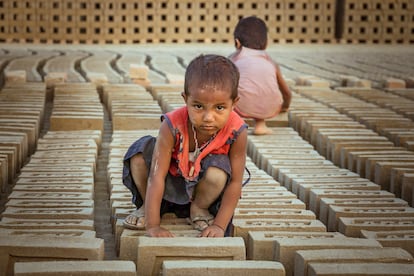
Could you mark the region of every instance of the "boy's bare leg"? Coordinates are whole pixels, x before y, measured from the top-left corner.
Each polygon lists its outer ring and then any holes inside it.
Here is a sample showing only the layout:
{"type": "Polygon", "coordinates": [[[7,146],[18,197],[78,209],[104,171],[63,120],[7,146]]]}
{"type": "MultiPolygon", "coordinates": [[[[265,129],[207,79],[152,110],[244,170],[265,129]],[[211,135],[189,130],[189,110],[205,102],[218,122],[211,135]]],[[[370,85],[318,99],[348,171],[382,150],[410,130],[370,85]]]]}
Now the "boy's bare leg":
{"type": "Polygon", "coordinates": [[[272,130],[266,126],[266,124],[265,120],[261,119],[255,119],[255,127],[253,131],[253,134],[256,135],[262,135],[271,134],[272,132],[272,130]]]}
{"type": "MultiPolygon", "coordinates": [[[[137,188],[144,202],[146,193],[147,179],[148,170],[144,160],[141,154],[137,154],[131,158],[130,163],[130,168],[132,177],[137,188]]],[[[143,204],[140,208],[129,215],[125,219],[126,223],[134,225],[138,227],[145,227],[145,220],[144,215],[145,213],[144,208],[145,204],[143,204]]]]}
{"type": "Polygon", "coordinates": [[[195,193],[195,197],[191,204],[190,212],[190,216],[194,223],[200,230],[203,229],[209,225],[208,217],[210,217],[212,222],[213,218],[209,212],[208,208],[219,196],[223,190],[227,179],[227,174],[222,170],[216,167],[210,167],[203,178],[196,187],[195,193]],[[206,220],[201,219],[205,218],[206,220]],[[200,220],[197,218],[201,218],[200,220]]]}

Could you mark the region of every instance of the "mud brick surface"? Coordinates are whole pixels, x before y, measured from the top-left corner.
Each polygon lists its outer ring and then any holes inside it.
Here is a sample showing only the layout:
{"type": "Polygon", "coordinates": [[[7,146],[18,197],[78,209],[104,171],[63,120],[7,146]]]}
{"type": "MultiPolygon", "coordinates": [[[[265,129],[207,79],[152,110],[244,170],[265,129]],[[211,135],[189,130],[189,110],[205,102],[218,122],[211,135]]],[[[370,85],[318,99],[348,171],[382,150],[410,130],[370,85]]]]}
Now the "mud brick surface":
{"type": "Polygon", "coordinates": [[[323,160],[324,158],[320,156],[320,155],[313,151],[312,152],[297,153],[298,154],[292,153],[286,154],[274,152],[275,153],[261,153],[256,160],[257,163],[260,168],[266,168],[274,164],[278,164],[274,162],[277,161],[281,161],[281,160],[285,161],[292,160],[323,160]]]}
{"type": "Polygon", "coordinates": [[[16,185],[34,185],[32,186],[39,185],[72,185],[84,185],[89,186],[93,185],[94,181],[95,180],[91,177],[71,178],[54,177],[50,177],[44,176],[46,177],[37,177],[33,178],[29,177],[25,178],[18,178],[16,181],[16,185]]]}
{"type": "Polygon", "coordinates": [[[391,217],[395,218],[406,217],[414,217],[414,208],[408,207],[380,207],[376,206],[370,207],[364,207],[334,206],[329,206],[328,225],[328,231],[337,231],[338,223],[338,219],[344,217],[350,217],[355,218],[359,217],[361,218],[366,217],[370,218],[381,217],[391,217]]]}
{"type": "Polygon", "coordinates": [[[142,129],[142,128],[147,129],[155,129],[159,128],[160,124],[160,114],[139,114],[138,116],[135,114],[115,114],[113,120],[113,124],[114,130],[136,130],[137,128],[142,129]]]}
{"type": "Polygon", "coordinates": [[[277,199],[275,198],[282,199],[289,199],[296,198],[296,195],[291,192],[286,190],[287,189],[283,187],[279,187],[281,191],[267,192],[243,192],[241,196],[245,199],[263,199],[261,200],[268,199],[272,199],[270,198],[277,199]]]}
{"type": "Polygon", "coordinates": [[[77,229],[94,230],[94,220],[78,219],[52,219],[54,220],[46,219],[22,219],[10,218],[4,217],[0,222],[0,228],[17,229],[77,229]]]}
{"type": "Polygon", "coordinates": [[[411,206],[414,206],[414,173],[404,173],[401,180],[402,184],[402,190],[401,194],[402,198],[408,201],[411,206]]]}
{"type": "MultiPolygon", "coordinates": [[[[392,168],[391,170],[390,191],[390,192],[394,193],[397,197],[404,198],[402,195],[403,191],[403,177],[410,176],[410,174],[414,173],[414,168],[392,168]]],[[[410,200],[406,200],[409,201],[410,203],[410,200]]]]}
{"type": "Polygon", "coordinates": [[[321,178],[327,178],[337,176],[343,176],[352,175],[349,170],[341,169],[332,165],[332,163],[328,163],[320,166],[319,165],[315,166],[311,166],[304,168],[299,169],[297,168],[279,168],[279,172],[277,178],[280,183],[284,185],[287,189],[291,190],[293,182],[297,180],[297,181],[301,181],[301,179],[315,179],[316,177],[321,178]]]}
{"type": "Polygon", "coordinates": [[[16,165],[19,170],[23,165],[23,161],[24,163],[26,160],[27,155],[23,155],[22,146],[21,142],[19,141],[15,141],[13,138],[3,137],[0,136],[0,148],[3,152],[3,149],[14,149],[16,153],[16,165]]]}
{"type": "Polygon", "coordinates": [[[305,204],[301,201],[296,198],[284,199],[267,199],[258,201],[253,199],[247,199],[241,198],[239,201],[237,206],[240,208],[262,208],[271,209],[275,208],[280,209],[305,209],[305,204]]]}
{"type": "Polygon", "coordinates": [[[318,151],[322,153],[325,152],[329,155],[329,149],[327,149],[328,141],[333,141],[343,139],[347,139],[347,137],[353,137],[356,139],[359,137],[374,137],[378,136],[378,134],[368,129],[361,128],[359,129],[346,129],[342,130],[332,129],[319,129],[315,135],[315,146],[318,151]]]}
{"type": "Polygon", "coordinates": [[[386,190],[389,190],[390,182],[390,172],[391,168],[395,167],[396,168],[414,168],[414,159],[410,159],[412,160],[406,160],[405,162],[399,161],[394,161],[396,162],[391,161],[387,162],[388,161],[378,162],[375,165],[375,175],[374,182],[380,185],[386,190]]]}
{"type": "Polygon", "coordinates": [[[400,147],[401,150],[394,149],[390,150],[379,149],[375,151],[369,148],[365,151],[352,151],[348,152],[348,156],[347,158],[348,162],[347,164],[347,168],[353,171],[357,171],[358,170],[365,173],[365,160],[370,158],[375,159],[375,158],[398,157],[402,157],[406,155],[410,155],[413,156],[413,153],[400,147]]]}
{"type": "Polygon", "coordinates": [[[8,171],[8,182],[13,183],[13,181],[22,165],[22,164],[23,163],[19,162],[19,157],[17,154],[17,150],[15,147],[7,146],[2,146],[0,143],[0,153],[2,157],[6,156],[7,157],[8,171]]]}
{"type": "Polygon", "coordinates": [[[280,238],[275,240],[275,251],[274,260],[281,262],[284,266],[286,271],[286,275],[293,275],[294,271],[294,258],[295,252],[299,250],[322,249],[331,249],[354,248],[377,248],[382,247],[380,243],[374,240],[370,239],[350,238],[346,237],[332,238],[319,238],[317,237],[309,239],[309,238],[294,237],[292,238],[280,238]]]}
{"type": "Polygon", "coordinates": [[[399,198],[391,198],[350,198],[346,199],[328,198],[320,198],[320,205],[318,219],[322,221],[323,223],[327,225],[328,221],[330,206],[358,207],[376,207],[380,208],[389,207],[405,207],[409,205],[406,201],[399,198]]]}
{"type": "Polygon", "coordinates": [[[30,276],[55,275],[69,276],[70,275],[91,275],[113,276],[113,275],[120,276],[136,276],[136,268],[134,263],[130,261],[119,260],[99,261],[80,261],[59,261],[21,262],[17,262],[15,265],[14,275],[19,276],[30,276]]]}
{"type": "Polygon", "coordinates": [[[350,264],[357,263],[413,263],[414,259],[408,252],[400,248],[366,248],[364,249],[339,249],[301,250],[296,251],[294,261],[294,269],[295,275],[307,275],[308,265],[314,263],[329,263],[333,262],[337,263],[341,263],[341,262],[350,264]]]}
{"type": "Polygon", "coordinates": [[[340,147],[338,143],[339,142],[359,141],[374,142],[388,142],[387,138],[380,136],[370,135],[372,136],[349,136],[333,137],[329,137],[327,138],[326,151],[326,155],[325,155],[328,159],[332,159],[333,154],[334,156],[340,156],[340,147]]]}
{"type": "Polygon", "coordinates": [[[93,238],[97,237],[96,236],[96,232],[92,230],[72,229],[14,229],[0,228],[0,236],[4,236],[8,235],[13,236],[30,236],[41,237],[46,238],[50,236],[53,237],[59,236],[66,237],[93,238]]]}
{"type": "Polygon", "coordinates": [[[72,200],[82,200],[93,199],[93,194],[89,193],[77,192],[50,192],[46,191],[42,192],[37,192],[17,191],[13,191],[8,198],[13,199],[51,199],[72,200]]]}
{"type": "Polygon", "coordinates": [[[322,232],[324,231],[316,232],[310,231],[302,232],[280,231],[248,231],[248,241],[246,245],[247,255],[247,259],[258,260],[274,260],[275,249],[274,244],[274,240],[282,238],[301,238],[305,239],[320,238],[327,238],[325,239],[345,237],[344,235],[338,232],[322,232]]]}
{"type": "Polygon", "coordinates": [[[64,184],[45,184],[27,185],[23,184],[15,185],[13,189],[15,191],[24,191],[39,192],[43,191],[56,192],[80,192],[89,193],[93,194],[93,186],[89,185],[85,185],[73,183],[68,183],[64,184]]]}
{"type": "Polygon", "coordinates": [[[410,168],[414,168],[414,158],[410,153],[409,155],[393,156],[385,156],[369,157],[364,160],[357,162],[357,173],[361,172],[361,174],[368,179],[372,180],[381,185],[385,190],[389,190],[390,182],[390,171],[392,167],[410,168]],[[381,166],[377,167],[378,163],[381,166]],[[366,172],[364,173],[362,171],[366,172]]]}
{"type": "Polygon", "coordinates": [[[272,261],[243,261],[229,260],[231,261],[223,260],[207,260],[209,261],[202,260],[172,261],[163,261],[162,270],[162,275],[169,276],[196,275],[202,275],[207,274],[212,276],[227,275],[233,275],[248,276],[252,275],[263,276],[285,276],[285,271],[283,266],[281,263],[272,261]]]}
{"type": "Polygon", "coordinates": [[[93,208],[66,207],[56,208],[57,209],[41,208],[36,208],[14,207],[7,207],[2,214],[2,217],[6,217],[20,219],[48,219],[52,221],[55,219],[80,219],[93,220],[94,217],[93,208]]]}
{"type": "Polygon", "coordinates": [[[414,257],[414,230],[412,229],[410,230],[397,230],[383,231],[379,230],[377,231],[361,230],[361,237],[369,239],[374,239],[381,243],[383,247],[400,247],[404,249],[408,252],[414,257]]]}
{"type": "Polygon", "coordinates": [[[325,232],[327,227],[319,221],[315,219],[307,220],[309,219],[234,219],[232,223],[233,227],[233,236],[238,237],[242,237],[247,244],[248,238],[248,231],[283,231],[300,232],[304,231],[325,232]]]}
{"type": "Polygon", "coordinates": [[[309,196],[310,192],[314,189],[318,189],[333,190],[338,189],[359,190],[380,190],[380,186],[374,183],[360,178],[358,182],[358,179],[354,179],[352,182],[352,178],[349,178],[348,182],[345,182],[347,178],[341,179],[343,178],[338,178],[335,182],[334,179],[331,183],[321,182],[313,184],[309,183],[304,183],[299,185],[297,193],[299,199],[303,201],[308,205],[310,201],[309,196]]]}
{"type": "Polygon", "coordinates": [[[381,190],[377,191],[365,190],[359,190],[359,191],[332,189],[334,190],[322,189],[311,189],[309,196],[309,209],[313,211],[317,215],[319,212],[319,202],[321,198],[344,198],[342,199],[349,198],[381,198],[388,197],[393,198],[396,196],[389,192],[381,190]]]}
{"type": "Polygon", "coordinates": [[[5,72],[5,79],[8,84],[12,84],[17,83],[21,84],[26,83],[26,77],[27,79],[26,71],[24,70],[10,70],[5,72]]]}
{"type": "Polygon", "coordinates": [[[236,208],[234,215],[234,219],[250,219],[248,218],[256,219],[263,218],[270,219],[268,218],[279,219],[285,218],[288,219],[317,219],[314,213],[308,210],[288,209],[279,209],[257,208],[236,208]]]}
{"type": "Polygon", "coordinates": [[[296,168],[301,167],[306,169],[307,168],[317,168],[323,166],[332,164],[331,162],[323,159],[319,159],[317,160],[313,159],[310,159],[306,160],[288,160],[290,161],[284,160],[269,160],[269,162],[268,166],[265,170],[272,176],[277,179],[279,169],[286,168],[296,168]]]}
{"type": "Polygon", "coordinates": [[[350,160],[349,157],[351,156],[363,154],[368,153],[374,153],[386,151],[404,150],[404,148],[392,146],[368,146],[370,145],[362,146],[354,146],[350,145],[352,146],[345,146],[341,147],[340,154],[340,163],[336,164],[342,167],[346,168],[352,171],[356,171],[356,160],[350,160]]]}
{"type": "Polygon", "coordinates": [[[324,263],[313,263],[309,265],[308,272],[308,276],[325,276],[354,275],[367,275],[371,276],[386,275],[401,276],[412,275],[414,268],[414,264],[405,264],[383,263],[380,264],[376,263],[359,263],[355,264],[339,263],[332,263],[328,264],[324,263]]]}
{"type": "Polygon", "coordinates": [[[32,154],[34,153],[36,144],[37,144],[37,136],[33,128],[28,127],[23,125],[22,126],[12,125],[0,125],[0,130],[3,131],[14,132],[21,133],[26,135],[28,140],[29,153],[32,154]]]}
{"type": "Polygon", "coordinates": [[[46,239],[42,237],[21,236],[5,237],[0,237],[0,271],[2,275],[13,275],[13,271],[14,263],[23,260],[25,261],[36,260],[40,257],[44,260],[99,260],[103,260],[104,256],[104,240],[97,238],[60,237],[49,237],[46,239]]]}
{"type": "MultiPolygon", "coordinates": [[[[120,259],[125,260],[130,260],[136,262],[137,260],[138,238],[146,235],[146,230],[136,230],[124,229],[120,237],[119,255],[120,259]]],[[[192,226],[186,227],[179,227],[183,229],[180,229],[176,227],[171,227],[171,225],[162,225],[171,231],[176,237],[197,237],[201,233],[197,230],[193,230],[192,226]]]]}
{"type": "Polygon", "coordinates": [[[362,182],[366,182],[367,180],[359,177],[358,175],[348,170],[342,169],[335,170],[323,170],[315,172],[307,172],[309,173],[304,172],[301,174],[293,174],[286,177],[287,181],[289,182],[288,186],[291,191],[296,194],[299,195],[300,186],[303,184],[318,184],[341,183],[351,182],[355,183],[362,182]]]}
{"type": "Polygon", "coordinates": [[[347,150],[352,148],[357,149],[383,148],[381,147],[387,148],[391,147],[393,148],[396,146],[390,141],[386,140],[384,141],[344,141],[335,143],[335,149],[336,150],[331,153],[331,160],[333,160],[334,164],[339,165],[342,160],[342,158],[345,162],[347,157],[346,154],[347,150]]]}
{"type": "Polygon", "coordinates": [[[360,237],[361,235],[360,230],[377,231],[401,231],[410,230],[410,231],[414,229],[414,217],[401,217],[397,218],[387,217],[381,217],[367,218],[369,217],[361,218],[356,218],[340,217],[338,223],[338,231],[350,237],[360,237]]]}
{"type": "Polygon", "coordinates": [[[8,187],[8,178],[9,180],[8,171],[9,171],[8,164],[8,159],[6,155],[2,154],[0,154],[0,191],[5,192],[8,187]]]}
{"type": "Polygon", "coordinates": [[[139,237],[138,240],[137,267],[137,275],[159,275],[162,268],[162,262],[165,260],[192,260],[197,259],[212,260],[245,260],[245,255],[246,255],[244,243],[242,239],[238,237],[217,238],[211,239],[183,237],[156,239],[145,237],[139,237]]]}

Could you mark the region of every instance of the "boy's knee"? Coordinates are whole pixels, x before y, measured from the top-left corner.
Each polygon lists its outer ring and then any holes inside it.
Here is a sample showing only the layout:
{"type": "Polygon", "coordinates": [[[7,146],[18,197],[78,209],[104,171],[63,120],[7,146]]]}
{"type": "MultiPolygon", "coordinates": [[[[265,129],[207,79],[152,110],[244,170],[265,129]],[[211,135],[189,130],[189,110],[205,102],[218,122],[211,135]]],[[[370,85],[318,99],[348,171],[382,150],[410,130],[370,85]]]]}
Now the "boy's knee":
{"type": "Polygon", "coordinates": [[[145,166],[145,161],[142,154],[140,153],[137,154],[131,157],[130,161],[131,167],[138,167],[145,166]]]}
{"type": "Polygon", "coordinates": [[[204,176],[204,180],[210,185],[214,185],[218,187],[219,188],[223,188],[225,185],[227,181],[227,173],[223,170],[219,168],[215,167],[209,167],[206,172],[204,176]]]}

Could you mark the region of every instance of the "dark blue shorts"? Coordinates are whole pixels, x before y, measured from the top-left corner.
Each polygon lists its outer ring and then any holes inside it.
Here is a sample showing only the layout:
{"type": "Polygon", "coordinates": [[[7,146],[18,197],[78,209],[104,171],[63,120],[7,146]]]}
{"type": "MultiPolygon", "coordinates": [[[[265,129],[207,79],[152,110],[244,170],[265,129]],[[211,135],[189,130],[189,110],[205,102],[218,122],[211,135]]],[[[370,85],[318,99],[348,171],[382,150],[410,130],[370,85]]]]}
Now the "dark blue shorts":
{"type": "MultiPolygon", "coordinates": [[[[231,175],[231,170],[230,161],[228,155],[218,155],[210,154],[201,161],[201,168],[198,180],[188,182],[182,177],[178,176],[174,176],[169,173],[167,174],[165,184],[165,189],[161,206],[161,216],[165,213],[171,212],[175,213],[178,217],[189,217],[189,209],[192,191],[194,187],[203,176],[206,170],[212,166],[219,168],[226,172],[229,180],[231,175]]],[[[138,209],[144,203],[133,180],[130,169],[130,160],[135,154],[142,153],[144,159],[148,169],[148,174],[151,166],[152,156],[156,140],[157,138],[149,135],[140,138],[131,145],[124,156],[123,177],[123,183],[132,192],[132,201],[138,209]]],[[[209,210],[214,216],[217,214],[221,200],[221,196],[210,206],[209,210]]]]}

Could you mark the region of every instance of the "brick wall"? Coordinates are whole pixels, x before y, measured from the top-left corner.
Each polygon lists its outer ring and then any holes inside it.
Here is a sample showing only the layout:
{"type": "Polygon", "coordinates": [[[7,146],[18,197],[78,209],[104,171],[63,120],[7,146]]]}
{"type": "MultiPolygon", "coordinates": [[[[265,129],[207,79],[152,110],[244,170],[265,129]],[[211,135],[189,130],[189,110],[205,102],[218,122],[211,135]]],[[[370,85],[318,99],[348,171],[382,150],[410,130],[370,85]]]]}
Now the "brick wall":
{"type": "Polygon", "coordinates": [[[268,26],[270,43],[331,43],[335,42],[354,43],[414,43],[414,4],[412,0],[289,0],[258,0],[254,1],[230,0],[204,0],[200,1],[182,0],[51,0],[0,0],[0,42],[53,43],[117,44],[122,43],[191,43],[195,42],[212,43],[223,43],[231,42],[233,29],[239,19],[245,16],[255,15],[265,20],[268,26]]]}

